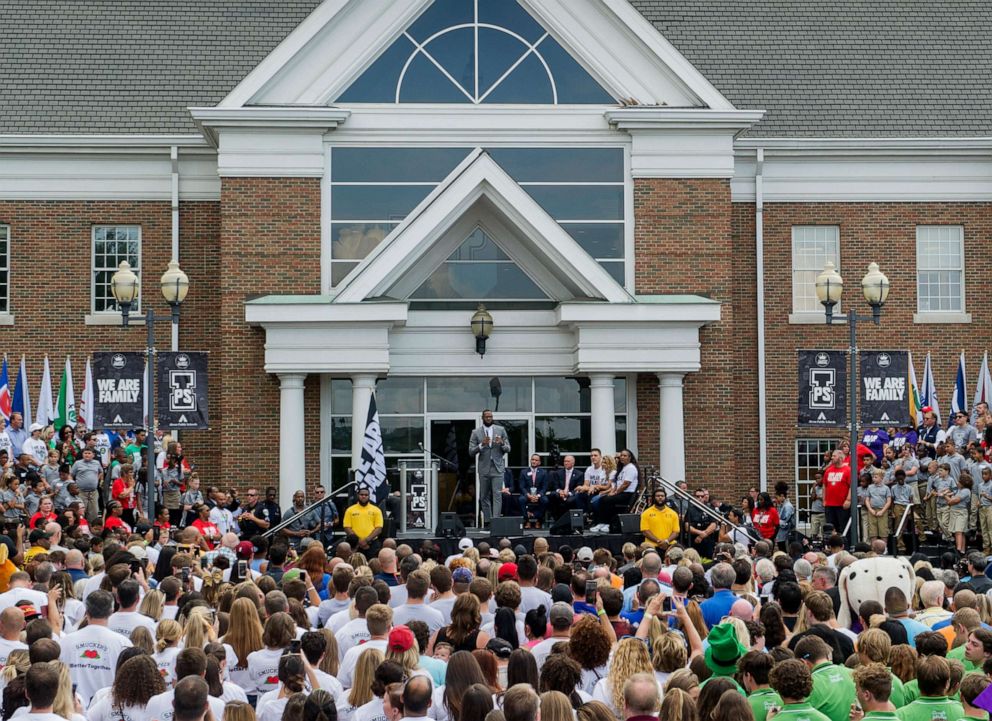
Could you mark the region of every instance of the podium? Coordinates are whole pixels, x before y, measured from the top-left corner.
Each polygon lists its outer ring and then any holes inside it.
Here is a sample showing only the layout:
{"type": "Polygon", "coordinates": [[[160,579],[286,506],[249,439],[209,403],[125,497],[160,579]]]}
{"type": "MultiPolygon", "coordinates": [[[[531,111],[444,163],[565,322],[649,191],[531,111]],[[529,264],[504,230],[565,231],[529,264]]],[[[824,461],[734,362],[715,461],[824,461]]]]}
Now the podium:
{"type": "Polygon", "coordinates": [[[431,536],[438,523],[439,515],[438,496],[439,492],[438,483],[439,463],[435,460],[426,461],[416,460],[403,460],[398,463],[400,478],[400,506],[398,538],[431,536]]]}

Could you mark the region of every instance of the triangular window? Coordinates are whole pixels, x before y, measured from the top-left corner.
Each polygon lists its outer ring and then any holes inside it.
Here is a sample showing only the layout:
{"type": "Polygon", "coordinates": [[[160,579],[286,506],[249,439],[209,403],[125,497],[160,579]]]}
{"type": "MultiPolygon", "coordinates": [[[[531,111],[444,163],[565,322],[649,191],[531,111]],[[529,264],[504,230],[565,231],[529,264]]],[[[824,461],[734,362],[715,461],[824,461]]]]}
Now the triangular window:
{"type": "Polygon", "coordinates": [[[342,103],[591,104],[615,104],[615,99],[515,0],[435,0],[407,29],[336,101],[342,103]]]}
{"type": "Polygon", "coordinates": [[[481,227],[477,227],[466,239],[426,280],[410,297],[417,300],[545,300],[549,298],[494,241],[481,227]]]}

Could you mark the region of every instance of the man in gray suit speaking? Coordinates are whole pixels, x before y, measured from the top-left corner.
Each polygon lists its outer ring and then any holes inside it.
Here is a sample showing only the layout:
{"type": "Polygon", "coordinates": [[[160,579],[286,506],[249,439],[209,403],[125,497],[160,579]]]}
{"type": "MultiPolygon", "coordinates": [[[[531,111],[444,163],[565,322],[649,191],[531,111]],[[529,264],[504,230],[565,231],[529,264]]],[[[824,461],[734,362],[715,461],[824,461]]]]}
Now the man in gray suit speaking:
{"type": "Polygon", "coordinates": [[[494,516],[499,516],[501,512],[505,465],[505,455],[511,450],[504,427],[493,424],[493,412],[487,409],[482,412],[482,426],[475,428],[470,437],[469,454],[477,457],[477,467],[480,486],[480,501],[484,522],[488,523],[494,516]]]}

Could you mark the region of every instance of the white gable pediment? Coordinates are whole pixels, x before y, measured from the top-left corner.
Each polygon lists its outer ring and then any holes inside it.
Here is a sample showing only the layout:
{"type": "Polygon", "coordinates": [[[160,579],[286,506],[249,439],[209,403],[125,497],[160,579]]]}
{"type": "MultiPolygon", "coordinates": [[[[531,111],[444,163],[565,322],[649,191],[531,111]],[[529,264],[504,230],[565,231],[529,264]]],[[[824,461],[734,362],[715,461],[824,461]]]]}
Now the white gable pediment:
{"type": "Polygon", "coordinates": [[[482,227],[494,238],[503,252],[553,301],[589,300],[629,304],[634,300],[559,224],[483,150],[477,148],[426,198],[344,279],[335,296],[334,303],[355,303],[375,299],[408,299],[457,248],[476,227],[482,227]]]}
{"type": "MultiPolygon", "coordinates": [[[[580,65],[620,104],[721,109],[732,109],[733,105],[686,60],[627,0],[518,0],[521,4],[580,65]]],[[[326,0],[222,101],[219,107],[232,108],[254,105],[285,106],[325,106],[333,103],[434,0],[326,0]]]]}

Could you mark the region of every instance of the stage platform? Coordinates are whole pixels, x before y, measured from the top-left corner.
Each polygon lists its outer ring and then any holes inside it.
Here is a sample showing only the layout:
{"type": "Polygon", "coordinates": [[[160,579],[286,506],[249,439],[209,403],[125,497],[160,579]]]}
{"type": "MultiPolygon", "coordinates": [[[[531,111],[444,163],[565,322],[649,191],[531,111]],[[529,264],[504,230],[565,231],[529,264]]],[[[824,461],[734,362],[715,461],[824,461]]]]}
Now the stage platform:
{"type": "Polygon", "coordinates": [[[624,542],[640,543],[644,538],[639,534],[611,534],[589,533],[566,535],[551,535],[548,529],[525,530],[522,535],[501,536],[492,534],[486,529],[467,529],[464,536],[452,537],[443,537],[422,533],[408,532],[404,534],[397,534],[397,543],[408,543],[415,548],[425,540],[429,540],[439,545],[445,555],[453,555],[459,552],[458,543],[461,538],[468,537],[477,545],[481,540],[487,542],[493,547],[498,548],[499,541],[503,538],[509,538],[512,547],[522,544],[529,554],[533,551],[534,540],[539,537],[547,538],[551,551],[556,551],[562,546],[570,546],[574,551],[586,545],[592,549],[606,548],[615,556],[619,556],[624,542]]]}

